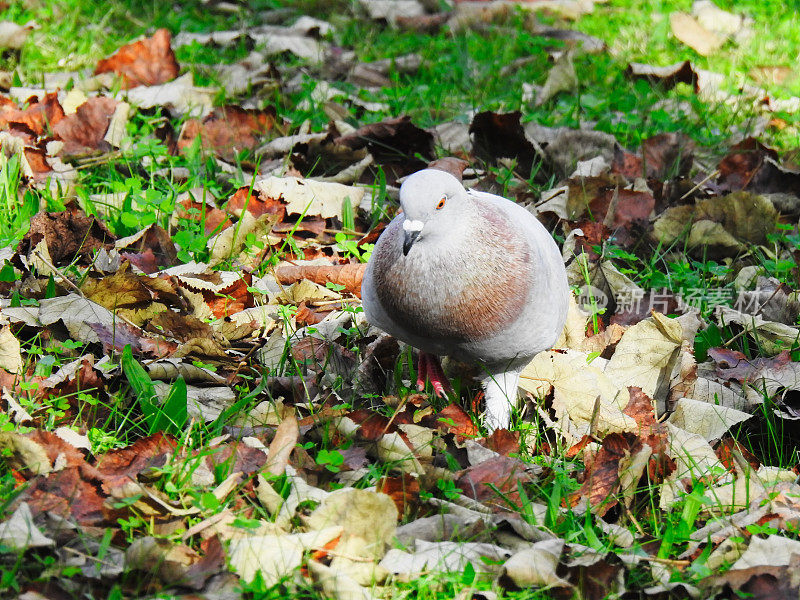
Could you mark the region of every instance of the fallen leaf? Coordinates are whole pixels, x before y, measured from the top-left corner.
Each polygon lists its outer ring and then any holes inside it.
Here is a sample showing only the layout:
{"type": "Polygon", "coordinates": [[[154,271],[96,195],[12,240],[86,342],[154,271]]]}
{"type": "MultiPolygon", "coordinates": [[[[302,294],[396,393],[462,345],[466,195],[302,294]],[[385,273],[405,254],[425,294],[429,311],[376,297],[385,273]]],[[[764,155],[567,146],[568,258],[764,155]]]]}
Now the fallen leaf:
{"type": "Polygon", "coordinates": [[[233,105],[221,106],[201,120],[191,119],[186,121],[183,126],[177,143],[178,149],[185,152],[199,136],[202,147],[212,151],[225,160],[235,162],[243,150],[254,151],[261,142],[261,138],[275,127],[277,115],[274,108],[270,107],[264,110],[246,109],[233,105]]]}
{"type": "Polygon", "coordinates": [[[670,24],[672,31],[676,38],[693,49],[699,54],[703,56],[708,56],[720,48],[725,41],[725,37],[708,30],[689,14],[682,12],[674,12],[670,14],[670,24]]]}
{"type": "Polygon", "coordinates": [[[87,154],[93,152],[108,152],[113,146],[105,139],[119,103],[112,98],[104,96],[97,96],[88,99],[78,107],[75,113],[67,115],[58,121],[53,128],[56,137],[64,142],[64,146],[61,152],[61,156],[70,157],[87,154]]]}
{"type": "Polygon", "coordinates": [[[24,364],[20,351],[20,343],[14,335],[10,327],[3,327],[0,331],[0,367],[6,371],[15,374],[22,373],[24,364]]]}
{"type": "Polygon", "coordinates": [[[140,474],[146,474],[152,469],[162,468],[176,452],[177,444],[174,438],[166,434],[160,432],[138,440],[125,448],[109,450],[97,459],[96,468],[104,476],[103,485],[107,492],[130,481],[137,481],[140,474]]]}
{"type": "Polygon", "coordinates": [[[537,94],[535,101],[535,106],[541,106],[555,97],[560,93],[574,91],[578,86],[578,79],[573,62],[572,51],[565,51],[559,56],[550,70],[544,84],[537,94]]]}
{"type": "Polygon", "coordinates": [[[681,398],[677,403],[669,418],[669,422],[691,433],[695,433],[700,435],[709,442],[717,440],[734,426],[752,417],[753,415],[728,407],[716,405],[687,398],[681,398]]]}
{"type": "Polygon", "coordinates": [[[520,482],[533,482],[534,478],[529,472],[527,465],[518,459],[499,455],[497,457],[482,462],[465,470],[460,474],[455,484],[468,496],[490,507],[494,510],[513,510],[520,501],[518,486],[520,482]]]}
{"type": "Polygon", "coordinates": [[[626,75],[634,80],[643,79],[666,90],[672,89],[679,83],[684,83],[696,87],[698,83],[698,76],[690,61],[688,60],[682,62],[660,67],[641,63],[630,63],[626,70],[626,75]]]}
{"type": "Polygon", "coordinates": [[[732,570],[744,569],[768,565],[773,566],[789,565],[793,556],[800,555],[800,541],[773,534],[765,538],[761,538],[757,536],[752,536],[746,551],[742,555],[731,567],[732,570]]]}
{"type": "Polygon", "coordinates": [[[385,476],[380,479],[376,485],[376,490],[389,496],[395,504],[399,516],[402,518],[415,512],[418,508],[420,500],[420,486],[419,481],[406,473],[396,477],[390,476],[385,476]]]}
{"type": "Polygon", "coordinates": [[[527,137],[520,121],[521,115],[518,111],[504,114],[485,111],[475,115],[469,127],[469,134],[473,136],[473,152],[479,157],[492,162],[496,161],[500,157],[516,159],[518,168],[524,177],[530,173],[536,154],[533,144],[527,137]]]}
{"type": "Polygon", "coordinates": [[[326,597],[335,600],[375,600],[375,597],[366,588],[361,586],[357,581],[338,568],[329,567],[311,559],[307,564],[310,577],[326,597]]]}
{"type": "Polygon", "coordinates": [[[94,217],[89,217],[81,211],[65,211],[61,212],[40,212],[31,219],[29,230],[20,243],[19,252],[26,255],[32,252],[43,239],[46,243],[50,259],[56,266],[71,262],[79,257],[87,259],[100,248],[110,249],[115,238],[103,223],[94,217]]]}
{"type": "Polygon", "coordinates": [[[284,578],[290,576],[301,565],[304,552],[322,547],[339,537],[342,531],[342,527],[330,527],[323,530],[297,534],[265,535],[245,535],[231,541],[228,552],[228,557],[232,568],[244,581],[251,582],[259,572],[266,586],[276,585],[284,578]]]}
{"type": "Polygon", "coordinates": [[[298,423],[293,410],[285,412],[269,448],[268,454],[269,458],[265,471],[273,475],[279,475],[284,472],[289,461],[290,456],[295,447],[298,439],[299,433],[298,423]]]}
{"type": "Polygon", "coordinates": [[[28,109],[7,108],[0,112],[0,127],[6,127],[10,125],[21,125],[35,136],[46,135],[64,116],[64,112],[57,98],[57,93],[44,94],[41,100],[35,96],[28,99],[28,109]]]}
{"type": "Polygon", "coordinates": [[[290,177],[269,177],[258,181],[253,185],[253,192],[257,194],[263,199],[281,200],[286,206],[287,213],[300,215],[319,216],[326,218],[335,217],[341,221],[342,215],[342,205],[346,198],[349,198],[352,206],[358,206],[365,193],[364,188],[357,188],[336,183],[321,182],[290,177]]]}
{"type": "Polygon", "coordinates": [[[366,148],[378,163],[398,169],[394,178],[425,168],[427,162],[434,158],[433,145],[433,135],[413,124],[407,115],[366,125],[349,134],[334,139],[334,143],[354,150],[366,148]]]}
{"type": "Polygon", "coordinates": [[[361,293],[361,283],[366,267],[366,263],[356,263],[354,264],[330,265],[303,265],[281,264],[275,270],[275,276],[281,284],[288,285],[306,279],[321,285],[331,283],[344,286],[342,291],[352,293],[359,297],[361,293]]]}
{"type": "Polygon", "coordinates": [[[496,545],[487,543],[446,541],[438,542],[428,542],[417,539],[414,545],[414,552],[410,553],[397,549],[389,550],[378,565],[388,571],[412,580],[431,572],[438,573],[463,573],[469,564],[478,573],[498,574],[500,570],[498,566],[501,562],[509,557],[510,551],[496,545]]]}
{"type": "Polygon", "coordinates": [[[654,223],[654,235],[661,243],[670,244],[684,235],[688,231],[688,247],[693,248],[708,247],[708,251],[722,256],[738,252],[746,243],[761,244],[765,242],[767,235],[774,230],[777,217],[777,212],[771,202],[763,196],[744,192],[735,192],[726,196],[700,200],[695,206],[684,205],[667,209],[654,223]]]}
{"type": "Polygon", "coordinates": [[[559,565],[564,544],[563,540],[554,539],[537,542],[530,547],[522,550],[511,556],[503,565],[502,573],[518,588],[541,587],[548,586],[568,588],[572,588],[571,584],[557,575],[556,569],[559,565]]]}
{"type": "Polygon", "coordinates": [[[176,78],[180,70],[170,45],[171,35],[167,29],[158,29],[152,37],[123,46],[111,57],[99,61],[94,74],[99,74],[109,72],[114,73],[121,77],[126,88],[133,88],[139,86],[151,86],[168,82],[176,78]]]}
{"type": "Polygon", "coordinates": [[[30,508],[26,502],[22,502],[6,520],[0,524],[0,541],[3,545],[16,551],[23,552],[29,549],[54,546],[55,541],[43,534],[35,524],[30,508]]]}
{"type": "Polygon", "coordinates": [[[696,144],[685,134],[672,132],[659,134],[645,140],[642,144],[641,152],[648,177],[666,181],[688,174],[693,162],[693,151],[696,144]]]}

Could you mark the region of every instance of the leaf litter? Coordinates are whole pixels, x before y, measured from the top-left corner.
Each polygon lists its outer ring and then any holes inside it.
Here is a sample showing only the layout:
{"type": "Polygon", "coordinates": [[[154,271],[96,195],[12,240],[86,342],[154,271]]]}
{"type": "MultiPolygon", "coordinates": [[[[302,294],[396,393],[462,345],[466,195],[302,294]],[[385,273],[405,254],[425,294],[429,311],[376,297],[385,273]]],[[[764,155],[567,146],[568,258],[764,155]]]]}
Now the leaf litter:
{"type": "MultiPolygon", "coordinates": [[[[375,106],[319,77],[312,95],[332,120],[322,131],[294,127],[271,106],[211,105],[215,91],[182,74],[172,48],[188,44],[229,44],[246,36],[267,56],[291,54],[317,70],[336,61],[356,87],[386,88],[397,64],[358,63],[327,42],[334,25],[305,16],[292,24],[201,34],[158,32],[103,59],[70,90],[42,90],[23,99],[0,96],[1,147],[7,160],[18,157],[24,187],[60,191],[65,210],[32,215],[27,235],[3,254],[0,404],[7,423],[0,440],[14,487],[0,531],[4,552],[46,549],[80,570],[81,584],[103,590],[124,573],[146,573],[146,580],[122,579],[125,593],[213,594],[257,581],[296,590],[314,584],[326,598],[367,598],[392,596],[392,586],[432,574],[467,574],[501,592],[534,587],[594,598],[634,591],[628,573],[649,581],[645,594],[723,597],[727,590],[796,593],[798,502],[797,470],[763,464],[735,439],[763,406],[791,433],[798,419],[797,292],[757,268],[745,283],[743,275],[759,252],[783,261],[792,248],[768,248],[778,229],[800,216],[796,164],[755,139],[744,139],[709,168],[688,137],[665,131],[628,150],[605,132],[522,123],[520,112],[477,112],[456,124],[458,144],[446,145],[444,124],[424,129],[406,115],[353,125],[350,111],[365,115],[375,106]],[[576,295],[564,333],[553,350],[539,354],[522,374],[524,427],[483,437],[475,416],[481,399],[465,389],[459,402],[443,405],[409,390],[414,364],[401,344],[369,326],[359,309],[361,276],[372,245],[395,210],[398,181],[438,158],[432,165],[456,173],[468,187],[507,192],[565,237],[564,256],[576,295]],[[123,239],[102,221],[131,206],[129,194],[77,195],[74,169],[122,150],[127,120],[154,107],[185,118],[178,131],[168,119],[154,135],[185,156],[201,154],[221,172],[249,183],[217,197],[202,190],[187,194],[165,229],[155,223],[123,239]],[[745,267],[733,274],[741,285],[730,305],[692,302],[690,289],[645,292],[605,251],[610,246],[641,255],[657,245],[745,267]],[[203,228],[206,263],[191,262],[173,234],[181,221],[203,228]],[[759,349],[756,358],[718,342],[697,350],[703,332],[727,330],[759,349]],[[127,441],[103,442],[101,432],[121,412],[137,429],[127,441]],[[54,367],[30,341],[63,349],[72,360],[54,367]],[[558,184],[534,198],[527,179],[558,184]],[[511,179],[501,184],[497,167],[510,164],[511,179]],[[565,535],[575,522],[583,522],[583,537],[565,535]],[[664,531],[643,529],[662,517],[668,522],[664,531]]],[[[509,10],[495,3],[457,3],[453,13],[430,13],[422,3],[362,1],[367,17],[401,28],[481,28],[509,10]]],[[[702,53],[715,51],[745,29],[707,2],[669,19],[676,36],[702,53]],[[698,27],[710,35],[698,48],[698,27]]],[[[687,61],[667,68],[630,65],[628,75],[667,88],[686,82],[705,98],[721,89],[687,61]]],[[[579,85],[572,60],[578,45],[559,55],[534,101],[544,105],[579,85]]],[[[291,87],[280,68],[259,69],[252,55],[234,76],[247,82],[228,89],[245,95],[260,86],[291,87]]],[[[542,8],[574,19],[593,4],[555,1],[542,8]]],[[[34,28],[29,24],[7,34],[10,48],[34,28]]],[[[409,56],[402,69],[418,69],[418,59],[409,56]]]]}

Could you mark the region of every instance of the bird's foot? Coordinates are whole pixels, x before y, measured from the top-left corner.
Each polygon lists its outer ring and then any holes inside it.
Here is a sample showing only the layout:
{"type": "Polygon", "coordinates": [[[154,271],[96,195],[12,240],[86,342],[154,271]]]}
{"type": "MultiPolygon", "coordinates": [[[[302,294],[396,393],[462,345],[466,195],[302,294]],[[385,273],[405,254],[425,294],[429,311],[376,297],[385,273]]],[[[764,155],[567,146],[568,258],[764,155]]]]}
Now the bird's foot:
{"type": "Polygon", "coordinates": [[[443,371],[439,358],[434,355],[420,351],[419,355],[417,375],[417,389],[421,392],[425,390],[426,380],[430,382],[437,397],[444,398],[448,393],[453,391],[452,386],[443,371]]]}

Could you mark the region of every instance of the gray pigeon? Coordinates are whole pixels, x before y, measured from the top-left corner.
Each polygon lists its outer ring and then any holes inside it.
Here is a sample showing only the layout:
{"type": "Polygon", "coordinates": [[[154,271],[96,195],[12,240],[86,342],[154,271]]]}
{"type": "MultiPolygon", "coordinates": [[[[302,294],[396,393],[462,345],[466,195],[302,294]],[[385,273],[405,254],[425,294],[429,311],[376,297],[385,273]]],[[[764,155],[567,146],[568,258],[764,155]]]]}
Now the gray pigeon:
{"type": "Polygon", "coordinates": [[[400,201],[403,212],[397,215],[378,239],[362,282],[362,304],[369,322],[420,350],[418,385],[424,386],[426,375],[440,396],[448,384],[435,355],[449,355],[465,362],[477,363],[483,369],[486,406],[484,424],[489,431],[509,427],[512,405],[516,400],[520,370],[539,352],[552,347],[562,330],[566,318],[569,292],[565,270],[558,247],[544,226],[528,211],[506,198],[467,189],[450,173],[430,168],[410,175],[400,188],[400,201]]]}

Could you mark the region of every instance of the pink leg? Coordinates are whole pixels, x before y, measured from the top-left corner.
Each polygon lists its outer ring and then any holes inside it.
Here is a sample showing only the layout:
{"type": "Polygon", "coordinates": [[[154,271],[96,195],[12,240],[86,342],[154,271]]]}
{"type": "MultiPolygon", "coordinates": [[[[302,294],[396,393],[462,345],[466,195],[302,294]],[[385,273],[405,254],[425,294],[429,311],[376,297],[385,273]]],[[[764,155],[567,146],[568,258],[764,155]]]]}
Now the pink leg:
{"type": "Polygon", "coordinates": [[[452,392],[452,386],[444,373],[439,360],[437,356],[420,351],[419,353],[417,387],[419,391],[424,391],[426,380],[430,381],[436,395],[441,398],[445,397],[448,392],[452,392]]]}

